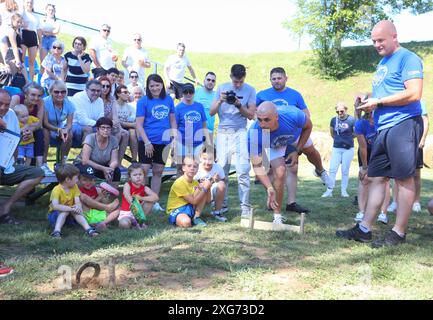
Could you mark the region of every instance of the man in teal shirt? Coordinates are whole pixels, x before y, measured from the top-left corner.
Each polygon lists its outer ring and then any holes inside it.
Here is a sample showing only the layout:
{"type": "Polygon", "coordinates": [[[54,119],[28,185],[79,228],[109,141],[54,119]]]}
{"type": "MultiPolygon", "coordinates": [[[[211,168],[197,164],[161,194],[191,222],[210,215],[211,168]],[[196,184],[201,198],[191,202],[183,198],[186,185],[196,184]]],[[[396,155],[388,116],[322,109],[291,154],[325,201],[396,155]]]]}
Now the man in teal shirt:
{"type": "Polygon", "coordinates": [[[215,97],[215,93],[214,89],[216,84],[216,77],[215,73],[210,71],[206,74],[204,82],[204,86],[196,89],[195,94],[194,101],[201,103],[204,107],[205,112],[206,116],[207,126],[209,131],[209,135],[212,140],[214,128],[215,122],[215,116],[210,116],[210,109],[213,101],[215,97]]]}

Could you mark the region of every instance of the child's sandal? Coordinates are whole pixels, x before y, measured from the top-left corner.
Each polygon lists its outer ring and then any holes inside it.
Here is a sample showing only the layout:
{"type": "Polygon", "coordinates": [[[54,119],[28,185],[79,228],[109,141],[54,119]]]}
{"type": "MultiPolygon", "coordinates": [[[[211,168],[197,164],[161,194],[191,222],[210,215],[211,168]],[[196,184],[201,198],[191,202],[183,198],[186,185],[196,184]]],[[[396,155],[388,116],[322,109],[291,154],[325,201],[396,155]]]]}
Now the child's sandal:
{"type": "Polygon", "coordinates": [[[88,228],[90,229],[86,230],[86,234],[90,237],[95,237],[99,235],[99,232],[97,231],[93,228],[88,228]]]}
{"type": "Polygon", "coordinates": [[[60,231],[55,231],[50,234],[50,235],[52,238],[61,239],[62,237],[62,235],[60,231]]]}

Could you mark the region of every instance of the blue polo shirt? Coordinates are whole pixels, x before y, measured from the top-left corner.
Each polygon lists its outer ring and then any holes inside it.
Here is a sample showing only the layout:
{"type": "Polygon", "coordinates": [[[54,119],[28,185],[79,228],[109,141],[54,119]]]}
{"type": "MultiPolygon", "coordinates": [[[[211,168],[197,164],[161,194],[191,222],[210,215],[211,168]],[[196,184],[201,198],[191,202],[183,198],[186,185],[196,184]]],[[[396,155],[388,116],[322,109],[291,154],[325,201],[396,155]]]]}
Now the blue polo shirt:
{"type": "Polygon", "coordinates": [[[204,136],[203,133],[203,125],[206,121],[206,116],[203,105],[200,103],[194,101],[192,105],[188,105],[182,102],[176,106],[175,111],[176,120],[178,127],[178,131],[180,135],[181,139],[183,145],[186,145],[186,142],[190,143],[192,142],[194,147],[200,145],[203,141],[204,136]]]}
{"type": "Polygon", "coordinates": [[[375,123],[371,124],[369,120],[365,119],[357,119],[355,123],[355,128],[354,130],[356,135],[363,135],[367,143],[367,149],[371,149],[375,138],[377,133],[375,126],[375,123]]]}
{"type": "MultiPolygon", "coordinates": [[[[423,78],[423,67],[422,60],[414,53],[404,48],[401,48],[391,55],[382,59],[377,67],[372,86],[374,98],[383,98],[403,91],[405,88],[404,82],[412,79],[423,78]]],[[[375,109],[374,116],[376,127],[378,131],[395,126],[405,120],[421,115],[421,106],[420,101],[416,101],[405,106],[387,106],[375,109]]]]}
{"type": "Polygon", "coordinates": [[[285,110],[278,110],[279,122],[279,126],[275,131],[263,130],[261,129],[257,120],[253,123],[248,132],[248,141],[249,153],[254,156],[261,155],[263,151],[263,147],[277,148],[286,147],[293,144],[298,139],[307,120],[306,114],[298,109],[294,108],[292,108],[285,110]]]}
{"type": "Polygon", "coordinates": [[[332,118],[330,125],[333,130],[334,134],[334,141],[333,148],[339,148],[349,149],[354,147],[354,140],[353,135],[354,131],[355,119],[353,116],[348,115],[347,119],[342,120],[337,117],[332,118]]]}
{"type": "MultiPolygon", "coordinates": [[[[146,96],[142,97],[137,103],[136,117],[145,117],[143,127],[148,138],[152,144],[170,144],[170,114],[175,112],[174,107],[174,103],[171,97],[168,94],[164,99],[156,98],[150,99],[146,96]]],[[[142,140],[140,136],[139,140],[142,140]]]]}
{"type": "Polygon", "coordinates": [[[276,105],[278,109],[282,108],[291,107],[295,107],[301,110],[307,109],[308,108],[301,94],[297,91],[293,89],[287,87],[283,92],[279,92],[272,87],[271,88],[261,91],[257,94],[256,105],[259,106],[262,102],[267,101],[271,101],[276,105]]]}

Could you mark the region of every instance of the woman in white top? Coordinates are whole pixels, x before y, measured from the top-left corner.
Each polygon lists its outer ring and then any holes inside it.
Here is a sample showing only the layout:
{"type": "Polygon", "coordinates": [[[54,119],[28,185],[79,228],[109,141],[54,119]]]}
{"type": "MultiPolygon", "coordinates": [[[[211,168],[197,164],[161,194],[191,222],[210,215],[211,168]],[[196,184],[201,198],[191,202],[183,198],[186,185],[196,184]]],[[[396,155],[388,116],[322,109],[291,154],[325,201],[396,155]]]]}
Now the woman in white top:
{"type": "Polygon", "coordinates": [[[4,0],[0,2],[0,17],[1,21],[0,32],[0,50],[3,57],[5,57],[9,47],[8,42],[8,35],[11,24],[11,18],[13,14],[18,13],[19,8],[17,3],[13,0],[4,0]]]}
{"type": "Polygon", "coordinates": [[[56,19],[55,13],[56,13],[55,5],[51,4],[47,4],[45,9],[46,13],[45,17],[40,21],[39,30],[39,37],[41,38],[40,55],[40,61],[43,61],[52,48],[53,43],[56,41],[57,37],[56,37],[60,31],[60,23],[56,19]]]}
{"type": "Polygon", "coordinates": [[[24,25],[22,30],[23,44],[23,56],[26,56],[28,50],[29,81],[33,81],[34,76],[35,72],[35,62],[38,49],[38,39],[39,19],[34,13],[33,0],[24,0],[23,4],[24,6],[23,15],[24,25]]]}
{"type": "Polygon", "coordinates": [[[46,56],[42,63],[42,67],[44,68],[44,72],[41,78],[41,85],[48,90],[54,82],[56,80],[60,80],[65,81],[65,71],[67,67],[66,59],[63,56],[64,49],[64,45],[61,41],[55,40],[52,45],[52,48],[50,54],[46,56]]]}

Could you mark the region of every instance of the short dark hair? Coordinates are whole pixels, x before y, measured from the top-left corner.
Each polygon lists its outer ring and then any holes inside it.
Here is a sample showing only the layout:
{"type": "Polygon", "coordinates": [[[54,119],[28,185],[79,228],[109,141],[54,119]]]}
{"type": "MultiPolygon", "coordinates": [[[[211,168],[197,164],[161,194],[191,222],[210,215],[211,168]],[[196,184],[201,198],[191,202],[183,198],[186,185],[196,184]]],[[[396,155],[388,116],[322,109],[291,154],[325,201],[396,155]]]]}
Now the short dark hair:
{"type": "Polygon", "coordinates": [[[57,165],[55,171],[56,177],[59,183],[64,183],[67,178],[71,179],[75,176],[79,176],[80,172],[78,168],[71,164],[65,164],[63,165],[57,165]]]}
{"type": "Polygon", "coordinates": [[[117,68],[113,67],[111,69],[110,67],[107,71],[107,74],[109,74],[113,73],[117,75],[121,74],[120,73],[120,72],[117,68]]]}
{"type": "Polygon", "coordinates": [[[286,75],[286,73],[284,69],[285,68],[280,67],[277,67],[273,68],[270,72],[270,76],[272,76],[272,74],[277,73],[283,74],[286,75]]]}
{"type": "Polygon", "coordinates": [[[231,75],[236,78],[239,79],[240,79],[246,76],[246,69],[244,65],[238,64],[236,64],[232,66],[231,71],[231,75]]]}
{"type": "Polygon", "coordinates": [[[139,169],[143,170],[143,174],[144,172],[143,164],[139,163],[132,163],[128,168],[128,174],[129,178],[132,172],[133,171],[137,169],[139,169]]]}
{"type": "Polygon", "coordinates": [[[113,122],[110,118],[106,117],[103,117],[99,118],[96,122],[96,128],[98,128],[103,125],[110,125],[108,126],[113,127],[113,122]]]}
{"type": "Polygon", "coordinates": [[[79,40],[83,45],[83,50],[85,50],[87,46],[87,42],[85,38],[80,36],[78,36],[74,38],[72,43],[72,47],[73,47],[76,40],[79,40]]]}
{"type": "Polygon", "coordinates": [[[149,75],[146,81],[146,95],[148,99],[153,99],[153,97],[150,91],[149,86],[150,81],[152,81],[163,84],[162,85],[162,90],[159,97],[161,99],[165,99],[166,95],[167,95],[166,92],[163,79],[162,79],[160,75],[156,74],[152,74],[150,75],[149,75]]]}
{"type": "Polygon", "coordinates": [[[87,91],[89,89],[91,85],[95,85],[102,86],[102,85],[98,80],[94,79],[90,80],[86,83],[86,87],[87,91]]]}
{"type": "Polygon", "coordinates": [[[178,43],[177,46],[178,48],[179,46],[185,48],[185,44],[183,43],[178,43]]]}
{"type": "Polygon", "coordinates": [[[137,74],[138,77],[138,72],[134,70],[133,70],[129,73],[129,77],[131,77],[132,74],[137,74]]]}
{"type": "Polygon", "coordinates": [[[122,89],[128,89],[127,86],[123,85],[119,85],[119,87],[118,85],[115,91],[115,95],[116,101],[119,97],[122,89]]]}
{"type": "Polygon", "coordinates": [[[216,74],[214,72],[210,71],[206,73],[205,77],[207,77],[209,75],[215,76],[216,78],[216,74]]]}

